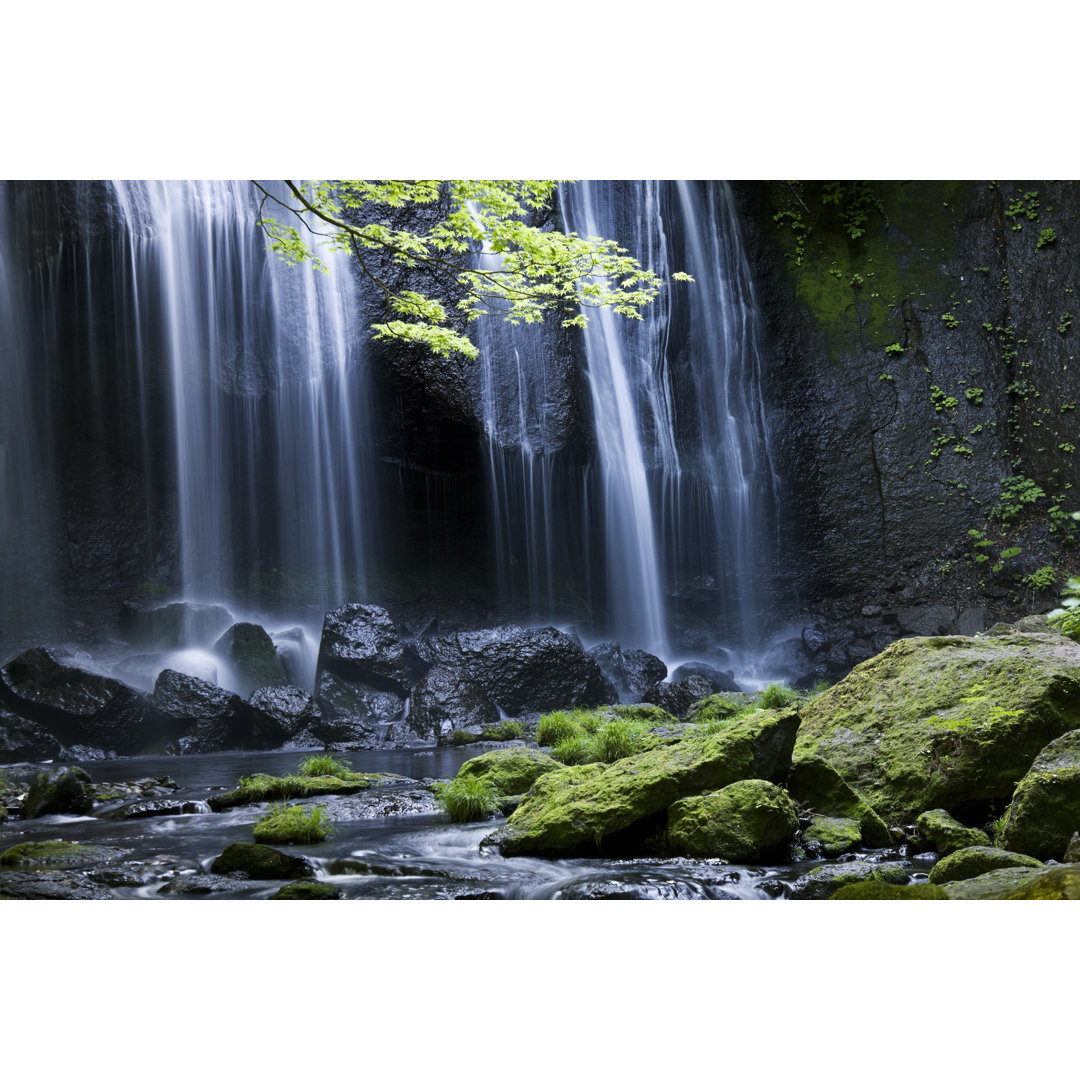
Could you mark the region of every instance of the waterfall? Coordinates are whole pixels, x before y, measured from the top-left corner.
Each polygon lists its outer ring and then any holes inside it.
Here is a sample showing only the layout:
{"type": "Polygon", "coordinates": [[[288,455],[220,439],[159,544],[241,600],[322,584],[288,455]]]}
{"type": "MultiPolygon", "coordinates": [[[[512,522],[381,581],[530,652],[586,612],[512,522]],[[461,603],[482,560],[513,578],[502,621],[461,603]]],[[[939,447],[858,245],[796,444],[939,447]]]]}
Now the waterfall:
{"type": "Polygon", "coordinates": [[[769,429],[762,400],[758,316],[730,190],[725,184],[585,182],[562,188],[562,209],[567,228],[580,234],[613,238],[664,279],[662,294],[639,323],[620,320],[607,311],[592,312],[584,337],[603,495],[600,527],[604,535],[609,632],[624,642],[667,656],[684,651],[711,651],[753,675],[751,654],[763,644],[766,587],[777,548],[774,541],[780,485],[771,464],[769,429]],[[677,269],[693,275],[695,284],[678,286],[670,278],[677,269]]]}
{"type": "MultiPolygon", "coordinates": [[[[10,185],[24,202],[21,239],[4,220],[1,249],[35,268],[24,283],[15,282],[8,262],[0,264],[0,296],[5,363],[4,491],[5,535],[15,523],[53,553],[64,547],[64,525],[33,509],[27,490],[54,491],[97,456],[108,462],[94,475],[101,521],[122,522],[123,543],[101,544],[129,581],[143,574],[143,597],[224,602],[239,611],[307,611],[314,620],[329,606],[361,597],[373,547],[369,514],[372,421],[356,282],[345,253],[323,254],[329,273],[286,264],[270,251],[258,225],[258,194],[250,182],[166,182],[53,185],[10,185]],[[48,232],[46,211],[63,201],[68,224],[48,232]],[[53,444],[61,446],[65,462],[52,464],[53,444]],[[53,474],[36,479],[26,461],[53,474]]],[[[99,582],[106,574],[82,525],[67,522],[68,538],[99,582]]]]}

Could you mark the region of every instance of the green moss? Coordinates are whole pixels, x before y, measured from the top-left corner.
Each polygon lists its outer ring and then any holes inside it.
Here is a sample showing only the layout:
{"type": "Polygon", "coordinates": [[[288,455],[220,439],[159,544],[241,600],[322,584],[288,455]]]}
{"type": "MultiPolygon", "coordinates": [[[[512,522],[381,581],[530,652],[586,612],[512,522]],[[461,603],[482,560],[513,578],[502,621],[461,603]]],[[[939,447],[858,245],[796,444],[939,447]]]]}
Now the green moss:
{"type": "Polygon", "coordinates": [[[495,788],[490,775],[459,776],[448,784],[440,783],[435,785],[433,790],[436,801],[443,810],[448,813],[452,822],[461,823],[486,820],[501,806],[502,796],[495,788]]]}
{"type": "Polygon", "coordinates": [[[1001,823],[1000,840],[1003,847],[1041,859],[1061,859],[1074,832],[1080,824],[1080,730],[1066,733],[1042,749],[1019,784],[1001,823]]]}
{"type": "Polygon", "coordinates": [[[496,741],[508,741],[522,739],[525,734],[525,725],[519,721],[505,720],[496,725],[490,726],[483,731],[481,738],[496,741]]]}
{"type": "Polygon", "coordinates": [[[256,880],[290,880],[314,877],[314,868],[304,859],[286,854],[264,844],[240,842],[228,845],[222,853],[211,863],[211,872],[220,874],[239,873],[256,880]]]}
{"type": "Polygon", "coordinates": [[[235,790],[219,795],[212,796],[207,800],[212,809],[218,811],[247,804],[330,795],[350,794],[365,790],[381,779],[381,774],[348,773],[345,777],[335,776],[320,776],[302,777],[288,774],[279,778],[260,773],[247,777],[241,777],[235,790]]]}
{"type": "Polygon", "coordinates": [[[319,805],[308,807],[297,805],[283,805],[273,807],[255,823],[253,828],[254,838],[257,843],[276,844],[312,844],[325,841],[332,831],[331,820],[325,808],[319,805]]]}
{"type": "Polygon", "coordinates": [[[97,845],[57,840],[20,843],[8,848],[0,855],[0,865],[11,867],[72,867],[83,866],[117,857],[119,853],[114,849],[97,845]]]}
{"type": "Polygon", "coordinates": [[[552,756],[541,751],[525,747],[516,747],[491,751],[469,760],[462,765],[458,773],[458,778],[473,778],[486,777],[498,794],[504,797],[523,794],[528,791],[538,777],[563,767],[552,756]]]}
{"type": "Polygon", "coordinates": [[[941,886],[947,893],[950,899],[1001,899],[1044,871],[1039,868],[1014,866],[989,871],[975,877],[945,883],[941,886]]]}
{"type": "Polygon", "coordinates": [[[734,862],[757,862],[778,846],[791,840],[798,829],[798,812],[787,793],[775,784],[759,779],[749,779],[730,784],[718,791],[679,800],[668,807],[668,841],[674,851],[694,857],[718,857],[734,862]]]}
{"type": "Polygon", "coordinates": [[[821,814],[857,820],[860,824],[862,842],[870,847],[880,848],[890,846],[893,840],[886,824],[867,802],[842,778],[835,768],[818,755],[808,753],[797,745],[788,779],[788,789],[792,796],[821,814]]]}
{"type": "Polygon", "coordinates": [[[335,900],[341,898],[341,891],[337,886],[324,882],[293,882],[284,886],[271,896],[270,900],[335,900]]]}
{"type": "Polygon", "coordinates": [[[296,770],[296,775],[307,778],[332,776],[341,779],[347,779],[354,775],[350,761],[328,753],[309,756],[301,761],[296,770]]]}
{"type": "Polygon", "coordinates": [[[930,842],[943,855],[948,855],[965,848],[989,846],[990,837],[980,829],[964,826],[944,810],[935,809],[921,814],[916,822],[919,835],[930,842]]]}
{"type": "Polygon", "coordinates": [[[868,881],[842,886],[830,899],[837,900],[945,900],[950,898],[945,890],[933,884],[923,883],[908,885],[898,885],[875,881],[868,881]]]}
{"type": "Polygon", "coordinates": [[[1080,900],[1080,865],[1070,864],[1051,868],[1032,877],[1002,897],[1008,900],[1080,900]]]}
{"type": "Polygon", "coordinates": [[[938,885],[973,878],[997,869],[1020,867],[1031,867],[1038,868],[1042,865],[1037,859],[987,846],[973,846],[961,849],[941,859],[932,869],[929,876],[931,882],[938,885]]]}
{"type": "Polygon", "coordinates": [[[824,857],[832,858],[845,853],[858,846],[862,840],[862,829],[860,823],[852,818],[840,817],[829,817],[814,814],[810,825],[803,831],[803,840],[808,844],[814,844],[819,846],[824,857]]]}

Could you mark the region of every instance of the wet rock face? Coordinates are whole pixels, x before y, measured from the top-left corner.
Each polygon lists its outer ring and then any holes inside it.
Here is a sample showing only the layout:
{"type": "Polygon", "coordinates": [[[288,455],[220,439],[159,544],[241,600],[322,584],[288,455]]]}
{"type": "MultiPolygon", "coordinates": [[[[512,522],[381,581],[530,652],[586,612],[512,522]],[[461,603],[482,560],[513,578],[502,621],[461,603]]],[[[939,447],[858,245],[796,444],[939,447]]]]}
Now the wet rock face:
{"type": "Polygon", "coordinates": [[[1041,859],[1062,859],[1069,847],[1074,834],[1080,826],[1080,730],[1073,730],[1053,741],[1040,752],[1019,784],[1005,817],[1001,840],[1003,848],[1041,859]]]}
{"type": "Polygon", "coordinates": [[[286,738],[292,738],[316,724],[321,718],[321,713],[312,696],[294,685],[261,687],[249,697],[248,702],[252,709],[265,714],[282,729],[286,738]]]}
{"type": "Polygon", "coordinates": [[[615,688],[621,702],[634,703],[646,700],[645,695],[654,690],[667,676],[667,665],[657,657],[642,650],[632,649],[622,649],[618,642],[601,642],[589,650],[588,654],[596,660],[604,674],[615,688]]]}
{"type": "Polygon", "coordinates": [[[121,605],[120,628],[128,640],[143,647],[168,650],[201,644],[222,634],[232,622],[232,616],[224,606],[183,601],[157,606],[152,606],[127,600],[121,605]]]}
{"type": "Polygon", "coordinates": [[[318,662],[318,673],[327,671],[348,682],[364,684],[376,690],[390,691],[405,697],[409,691],[409,683],[405,668],[404,649],[396,626],[385,609],[375,605],[349,604],[327,613],[324,622],[318,662]]]}
{"type": "Polygon", "coordinates": [[[146,698],[117,680],[81,669],[66,662],[50,649],[37,647],[20,654],[0,670],[0,690],[12,711],[39,724],[66,745],[83,744],[124,753],[134,752],[140,746],[146,698]]]}
{"type": "Polygon", "coordinates": [[[586,654],[571,637],[552,627],[527,630],[512,624],[491,629],[458,633],[447,637],[422,639],[412,647],[422,662],[433,666],[437,664],[462,671],[478,684],[490,700],[512,716],[528,711],[542,711],[578,705],[593,706],[617,700],[617,694],[593,657],[586,654]]]}
{"type": "Polygon", "coordinates": [[[496,724],[499,719],[498,709],[489,699],[478,682],[457,668],[436,663],[413,689],[407,721],[409,728],[419,736],[432,739],[458,729],[476,725],[487,726],[496,724]]]}
{"type": "Polygon", "coordinates": [[[229,664],[240,685],[240,693],[246,695],[261,687],[283,686],[287,680],[271,638],[261,626],[251,623],[235,623],[214,644],[212,651],[229,664]]]}
{"type": "Polygon", "coordinates": [[[684,718],[696,703],[713,694],[712,681],[697,673],[691,673],[678,682],[662,682],[647,691],[643,699],[645,702],[657,705],[678,718],[684,718]]]}
{"type": "Polygon", "coordinates": [[[322,716],[308,730],[330,747],[341,750],[352,749],[370,749],[381,742],[380,727],[396,723],[403,715],[405,701],[397,693],[374,689],[362,683],[353,683],[328,671],[318,674],[315,697],[322,716]]]}
{"type": "Polygon", "coordinates": [[[62,749],[59,741],[41,725],[16,715],[0,705],[0,764],[22,761],[50,759],[58,757],[62,749]]]}

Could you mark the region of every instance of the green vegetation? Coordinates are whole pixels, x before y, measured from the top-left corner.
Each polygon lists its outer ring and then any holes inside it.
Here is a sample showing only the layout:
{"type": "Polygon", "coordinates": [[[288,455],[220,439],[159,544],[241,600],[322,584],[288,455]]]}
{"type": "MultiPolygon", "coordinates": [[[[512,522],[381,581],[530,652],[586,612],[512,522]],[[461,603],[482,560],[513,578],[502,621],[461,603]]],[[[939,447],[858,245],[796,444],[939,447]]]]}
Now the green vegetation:
{"type": "Polygon", "coordinates": [[[449,783],[437,783],[433,790],[436,801],[441,808],[449,814],[452,822],[461,823],[483,820],[491,816],[501,805],[502,795],[497,791],[491,778],[487,775],[475,776],[459,776],[449,783]]]}
{"type": "Polygon", "coordinates": [[[538,745],[553,745],[552,758],[566,765],[577,765],[595,762],[610,763],[639,752],[643,747],[642,738],[651,726],[671,719],[663,710],[647,708],[643,719],[639,714],[641,710],[616,706],[592,710],[558,711],[541,716],[538,726],[538,745]]]}
{"type": "Polygon", "coordinates": [[[505,720],[496,725],[490,726],[483,731],[482,738],[495,741],[507,741],[524,738],[525,733],[525,725],[519,721],[513,720],[505,720]]]}
{"type": "MultiPolygon", "coordinates": [[[[418,344],[441,356],[461,355],[474,360],[479,350],[466,334],[468,322],[497,311],[512,324],[540,322],[548,311],[561,313],[563,326],[585,326],[584,309],[607,308],[632,319],[659,294],[660,278],[643,267],[613,240],[566,234],[529,221],[552,204],[556,181],[416,181],[285,182],[289,194],[282,196],[255,181],[262,198],[260,224],[269,239],[271,249],[291,264],[309,260],[324,270],[318,249],[349,251],[359,263],[366,277],[383,287],[386,321],[371,326],[375,339],[393,338],[418,344]],[[422,272],[445,295],[459,296],[454,319],[439,300],[413,290],[394,291],[385,279],[381,259],[422,272]],[[441,211],[425,233],[396,228],[388,220],[396,211],[409,206],[438,207],[441,211]],[[498,271],[477,266],[472,254],[480,242],[501,256],[498,271]]],[[[685,273],[675,273],[673,280],[692,281],[685,273]]]]}
{"type": "Polygon", "coordinates": [[[305,807],[298,805],[281,804],[271,807],[253,826],[254,838],[257,843],[278,844],[309,844],[322,842],[327,839],[332,830],[331,820],[325,807],[320,805],[305,807]]]}
{"type": "Polygon", "coordinates": [[[790,704],[798,698],[798,692],[784,685],[771,682],[758,696],[757,707],[768,709],[777,709],[785,707],[790,704]]]}
{"type": "Polygon", "coordinates": [[[353,775],[351,762],[346,759],[338,757],[332,754],[327,753],[311,756],[301,761],[296,770],[296,775],[303,777],[336,777],[344,780],[353,775]]]}
{"type": "Polygon", "coordinates": [[[276,777],[263,774],[256,774],[239,778],[237,788],[232,791],[210,797],[207,801],[213,810],[218,811],[246,804],[313,797],[312,796],[350,794],[365,790],[380,779],[380,774],[370,774],[347,772],[342,775],[323,775],[303,776],[292,774],[276,777]]]}
{"type": "Polygon", "coordinates": [[[1039,592],[1049,590],[1056,582],[1057,573],[1054,567],[1048,565],[1039,568],[1023,578],[1023,585],[1033,592],[1039,592]]]}
{"type": "Polygon", "coordinates": [[[1070,577],[1065,585],[1059,607],[1050,612],[1047,616],[1047,621],[1062,633],[1074,640],[1080,641],[1080,578],[1070,577]]]}
{"type": "Polygon", "coordinates": [[[1057,238],[1056,231],[1052,228],[1046,228],[1041,231],[1036,246],[1037,250],[1055,242],[1057,238]]]}

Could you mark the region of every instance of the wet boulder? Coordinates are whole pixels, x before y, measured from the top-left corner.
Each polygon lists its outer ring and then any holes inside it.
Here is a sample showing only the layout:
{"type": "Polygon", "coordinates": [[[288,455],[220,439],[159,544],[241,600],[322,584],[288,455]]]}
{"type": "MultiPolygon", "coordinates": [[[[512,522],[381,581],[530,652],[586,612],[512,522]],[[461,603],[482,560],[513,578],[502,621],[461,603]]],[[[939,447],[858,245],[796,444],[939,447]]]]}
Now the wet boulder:
{"type": "Polygon", "coordinates": [[[267,845],[254,843],[239,842],[228,845],[212,863],[210,869],[213,874],[241,874],[256,880],[289,880],[315,877],[314,867],[303,858],[282,853],[267,845]]]}
{"type": "Polygon", "coordinates": [[[891,884],[879,881],[866,881],[841,886],[829,899],[836,900],[948,900],[949,896],[944,889],[934,884],[926,883],[918,883],[907,885],[891,884]]]}
{"type": "Polygon", "coordinates": [[[18,716],[0,705],[0,764],[24,761],[37,761],[59,757],[63,751],[60,742],[40,724],[18,716]]]}
{"type": "Polygon", "coordinates": [[[294,685],[260,687],[248,699],[248,705],[255,711],[265,715],[271,723],[280,727],[286,740],[292,739],[318,723],[321,718],[321,711],[311,695],[294,685]]]}
{"type": "Polygon", "coordinates": [[[310,733],[320,739],[328,746],[342,750],[359,750],[372,748],[381,742],[381,731],[400,720],[404,712],[405,701],[395,692],[375,689],[362,683],[353,683],[329,671],[321,671],[317,679],[315,699],[321,713],[321,719],[309,728],[310,733]]]}
{"type": "Polygon", "coordinates": [[[794,837],[799,827],[798,813],[791,799],[783,789],[768,781],[751,779],[736,782],[716,791],[679,800],[668,807],[668,841],[674,851],[693,857],[722,858],[732,862],[757,862],[794,837]]]}
{"type": "Polygon", "coordinates": [[[106,846],[58,840],[19,843],[6,849],[0,855],[0,866],[22,869],[44,868],[53,869],[65,869],[95,867],[114,863],[131,853],[129,849],[119,849],[106,846]]]}
{"type": "Polygon", "coordinates": [[[833,858],[852,850],[862,842],[862,828],[860,822],[852,818],[840,817],[832,817],[812,814],[810,825],[804,830],[802,839],[808,851],[818,852],[826,858],[833,858]]]}
{"type": "Polygon", "coordinates": [[[224,606],[189,602],[179,602],[154,606],[128,600],[121,605],[120,629],[128,641],[145,647],[169,650],[204,644],[222,634],[234,619],[224,606]]]}
{"type": "Polygon", "coordinates": [[[732,672],[722,671],[706,663],[693,661],[681,665],[671,673],[671,682],[676,684],[685,682],[692,677],[698,677],[706,681],[710,687],[709,693],[732,692],[739,692],[741,689],[735,681],[732,672]]]}
{"type": "Polygon", "coordinates": [[[212,652],[228,664],[238,685],[238,693],[247,696],[260,687],[273,687],[285,685],[287,681],[283,667],[279,661],[273,641],[262,627],[253,623],[239,622],[229,627],[214,644],[212,652]]]}
{"type": "Polygon", "coordinates": [[[610,641],[601,643],[588,650],[588,655],[597,661],[604,675],[615,689],[620,702],[639,702],[645,700],[645,696],[667,677],[667,665],[651,653],[636,649],[622,649],[618,642],[610,641]]]}
{"type": "Polygon", "coordinates": [[[662,682],[646,692],[643,698],[645,702],[657,705],[676,717],[685,718],[696,703],[713,694],[712,682],[701,674],[689,674],[678,682],[662,682]]]}
{"type": "Polygon", "coordinates": [[[158,674],[150,714],[154,737],[158,739],[177,738],[182,753],[205,753],[239,749],[272,749],[281,745],[285,737],[283,726],[270,714],[254,710],[239,696],[186,674],[167,669],[158,674]]]}
{"type": "Polygon", "coordinates": [[[986,899],[1004,899],[1048,871],[1044,867],[1020,866],[1013,865],[987,871],[974,877],[945,882],[940,884],[951,899],[971,900],[986,899]]]}
{"type": "Polygon", "coordinates": [[[1002,847],[1042,859],[1061,859],[1069,846],[1072,836],[1080,827],[1080,730],[1074,730],[1052,741],[1039,752],[1027,773],[1019,783],[1003,821],[1001,840],[1002,847]]]}
{"type": "Polygon", "coordinates": [[[477,682],[491,701],[511,715],[529,711],[541,712],[572,706],[593,706],[614,701],[618,695],[597,664],[570,636],[552,627],[525,629],[511,624],[485,630],[458,633],[445,637],[420,639],[413,647],[420,660],[431,666],[438,664],[458,669],[477,682]]]}
{"type": "Polygon", "coordinates": [[[317,882],[297,881],[284,886],[271,896],[270,900],[333,900],[340,899],[342,895],[340,888],[332,884],[324,882],[317,882]]]}
{"type": "Polygon", "coordinates": [[[89,813],[93,805],[92,779],[85,771],[77,767],[67,767],[47,770],[37,773],[31,783],[22,808],[24,818],[35,818],[53,814],[84,815],[89,813]]]}
{"type": "Polygon", "coordinates": [[[806,900],[829,899],[840,887],[864,883],[908,885],[914,871],[912,865],[898,862],[870,861],[856,861],[828,863],[815,867],[792,883],[789,895],[791,899],[806,900]]]}
{"type": "Polygon", "coordinates": [[[1052,867],[1034,875],[1001,898],[1012,900],[1080,900],[1080,866],[1073,864],[1052,867]]]}
{"type": "Polygon", "coordinates": [[[499,721],[499,711],[486,695],[479,683],[457,667],[435,664],[413,688],[407,722],[410,729],[420,737],[433,739],[459,729],[472,726],[489,727],[499,721]]]}
{"type": "Polygon", "coordinates": [[[1040,868],[1042,865],[1040,861],[1031,857],[989,846],[973,846],[960,849],[944,857],[932,869],[929,876],[930,883],[939,885],[973,878],[994,870],[1017,867],[1040,868]]]}
{"type": "Polygon", "coordinates": [[[983,830],[963,825],[944,810],[934,809],[921,814],[916,823],[919,836],[930,843],[941,855],[948,855],[965,848],[985,846],[989,845],[991,839],[983,830]]]}
{"type": "Polygon", "coordinates": [[[627,838],[618,836],[636,826],[647,826],[654,817],[658,828],[664,828],[663,814],[673,802],[748,779],[772,780],[787,773],[799,720],[797,710],[762,711],[741,719],[712,735],[694,734],[608,765],[594,764],[563,768],[539,777],[506,823],[483,842],[507,856],[527,854],[546,855],[595,854],[607,844],[617,847],[627,838]]]}
{"type": "Polygon", "coordinates": [[[118,680],[73,666],[49,648],[37,647],[21,653],[0,670],[0,692],[13,712],[40,725],[65,745],[82,744],[123,753],[134,753],[143,742],[145,696],[118,680]]]}
{"type": "Polygon", "coordinates": [[[889,847],[893,839],[886,824],[867,802],[820,756],[801,750],[797,742],[787,783],[788,791],[793,797],[819,814],[857,820],[860,825],[862,842],[870,847],[889,847]]]}
{"type": "Polygon", "coordinates": [[[376,690],[389,691],[404,697],[409,693],[409,681],[406,673],[404,647],[397,629],[386,610],[380,606],[354,603],[330,611],[325,616],[318,660],[318,673],[329,672],[346,682],[363,684],[376,690]]]}
{"type": "Polygon", "coordinates": [[[797,753],[821,757],[887,821],[911,822],[926,810],[940,808],[955,814],[982,813],[990,801],[1008,799],[1044,745],[1080,725],[1080,645],[1058,635],[1011,633],[985,638],[951,637],[902,639],[858,666],[846,678],[804,706],[797,753]]]}

